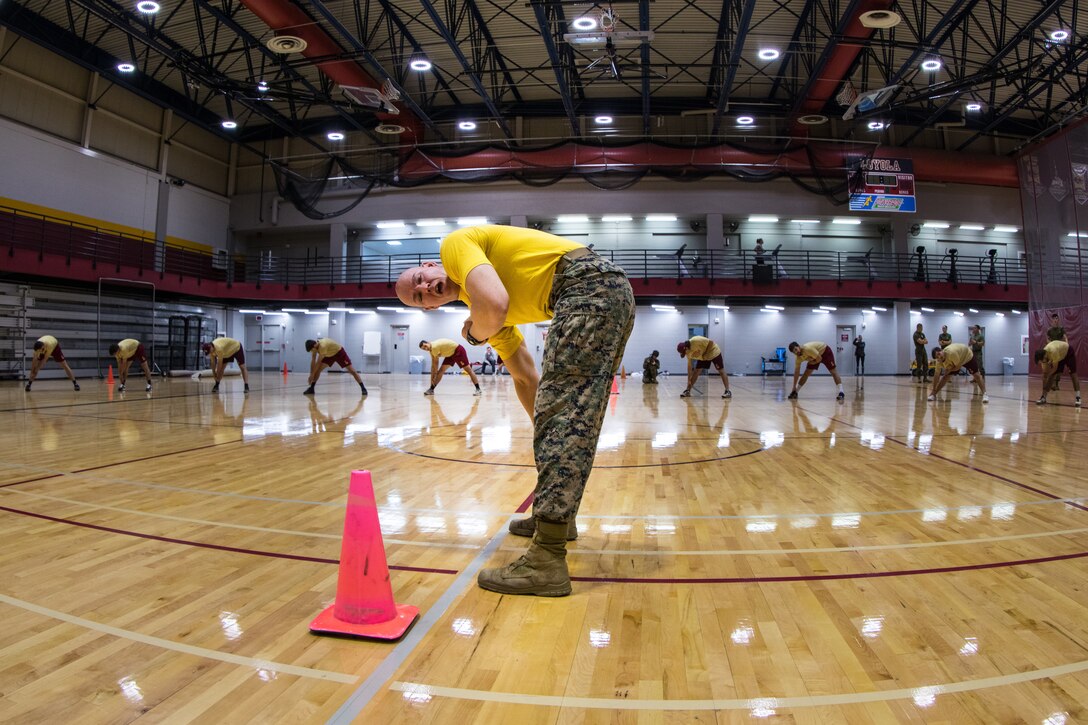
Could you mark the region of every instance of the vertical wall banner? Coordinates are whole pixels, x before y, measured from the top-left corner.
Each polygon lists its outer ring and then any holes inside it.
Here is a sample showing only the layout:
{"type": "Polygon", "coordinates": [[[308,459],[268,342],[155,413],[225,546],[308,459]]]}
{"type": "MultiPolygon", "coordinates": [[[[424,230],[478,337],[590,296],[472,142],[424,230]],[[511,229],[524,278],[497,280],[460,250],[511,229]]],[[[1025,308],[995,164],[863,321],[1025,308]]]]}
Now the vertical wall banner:
{"type": "Polygon", "coordinates": [[[884,158],[861,159],[858,169],[850,175],[850,186],[849,209],[853,211],[913,213],[917,211],[915,192],[915,181],[913,171],[913,162],[908,159],[884,158]]]}

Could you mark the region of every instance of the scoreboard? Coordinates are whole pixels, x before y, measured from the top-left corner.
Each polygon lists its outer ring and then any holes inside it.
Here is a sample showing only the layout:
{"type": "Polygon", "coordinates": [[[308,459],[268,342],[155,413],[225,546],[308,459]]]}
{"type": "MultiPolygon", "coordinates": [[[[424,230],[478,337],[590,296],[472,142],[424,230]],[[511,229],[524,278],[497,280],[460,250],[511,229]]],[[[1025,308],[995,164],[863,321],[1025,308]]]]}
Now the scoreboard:
{"type": "Polygon", "coordinates": [[[911,213],[917,212],[912,161],[908,159],[878,158],[862,159],[857,170],[849,179],[850,186],[849,209],[854,211],[894,212],[911,213]]]}

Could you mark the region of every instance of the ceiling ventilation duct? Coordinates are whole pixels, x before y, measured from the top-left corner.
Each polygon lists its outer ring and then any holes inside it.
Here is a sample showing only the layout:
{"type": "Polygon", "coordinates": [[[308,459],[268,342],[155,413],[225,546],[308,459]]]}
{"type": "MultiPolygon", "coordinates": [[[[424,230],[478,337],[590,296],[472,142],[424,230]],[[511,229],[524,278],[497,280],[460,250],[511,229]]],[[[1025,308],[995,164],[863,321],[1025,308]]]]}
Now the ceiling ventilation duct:
{"type": "Polygon", "coordinates": [[[284,55],[294,53],[302,53],[308,46],[307,42],[303,39],[296,36],[288,35],[279,35],[268,40],[265,44],[268,49],[276,53],[284,55]]]}

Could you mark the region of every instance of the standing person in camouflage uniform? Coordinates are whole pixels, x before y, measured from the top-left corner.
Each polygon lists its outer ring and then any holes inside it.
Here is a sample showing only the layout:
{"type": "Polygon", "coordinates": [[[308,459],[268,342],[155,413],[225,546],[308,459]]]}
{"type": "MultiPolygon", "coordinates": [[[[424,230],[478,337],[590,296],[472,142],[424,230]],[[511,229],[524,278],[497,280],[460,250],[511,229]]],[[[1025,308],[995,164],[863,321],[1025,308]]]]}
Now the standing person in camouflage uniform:
{"type": "Polygon", "coordinates": [[[566,542],[576,537],[575,518],[593,462],[614,373],[618,367],[634,320],[634,294],[623,270],[577,243],[540,231],[508,226],[488,225],[459,229],[441,241],[441,263],[431,262],[406,270],[395,283],[398,297],[406,305],[431,309],[460,299],[471,309],[461,333],[471,345],[492,344],[510,371],[520,402],[534,419],[534,451],[538,473],[532,518],[510,522],[510,532],[534,537],[526,553],[508,566],[482,570],[477,581],[482,588],[502,593],[564,596],[572,592],[566,562],[566,542]],[[540,379],[517,325],[550,319],[540,379]]]}
{"type": "Polygon", "coordinates": [[[920,383],[924,383],[928,381],[929,363],[927,349],[928,341],[924,332],[922,323],[918,323],[912,337],[914,345],[917,374],[920,383]]]}
{"type": "Polygon", "coordinates": [[[972,326],[969,341],[969,345],[971,349],[978,366],[980,376],[985,377],[986,374],[984,364],[983,349],[985,345],[985,338],[978,324],[972,326]]]}

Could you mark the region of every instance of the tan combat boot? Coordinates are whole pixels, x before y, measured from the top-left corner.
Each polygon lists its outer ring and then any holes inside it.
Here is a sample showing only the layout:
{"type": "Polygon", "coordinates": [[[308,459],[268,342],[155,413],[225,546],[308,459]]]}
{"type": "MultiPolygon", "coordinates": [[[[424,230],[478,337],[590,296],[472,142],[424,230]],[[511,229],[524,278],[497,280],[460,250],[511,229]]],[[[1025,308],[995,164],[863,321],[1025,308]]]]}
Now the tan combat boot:
{"type": "Polygon", "coordinates": [[[538,522],[532,542],[525,554],[507,566],[482,570],[478,576],[478,585],[484,589],[504,594],[548,596],[553,597],[566,596],[571,593],[571,584],[565,559],[567,524],[548,522],[538,522]]]}
{"type": "MultiPolygon", "coordinates": [[[[532,537],[536,530],[536,518],[531,516],[523,519],[518,519],[511,521],[508,527],[509,532],[517,536],[532,537]]],[[[567,525],[565,541],[575,541],[578,537],[578,529],[576,523],[576,519],[572,518],[567,525]]]]}

